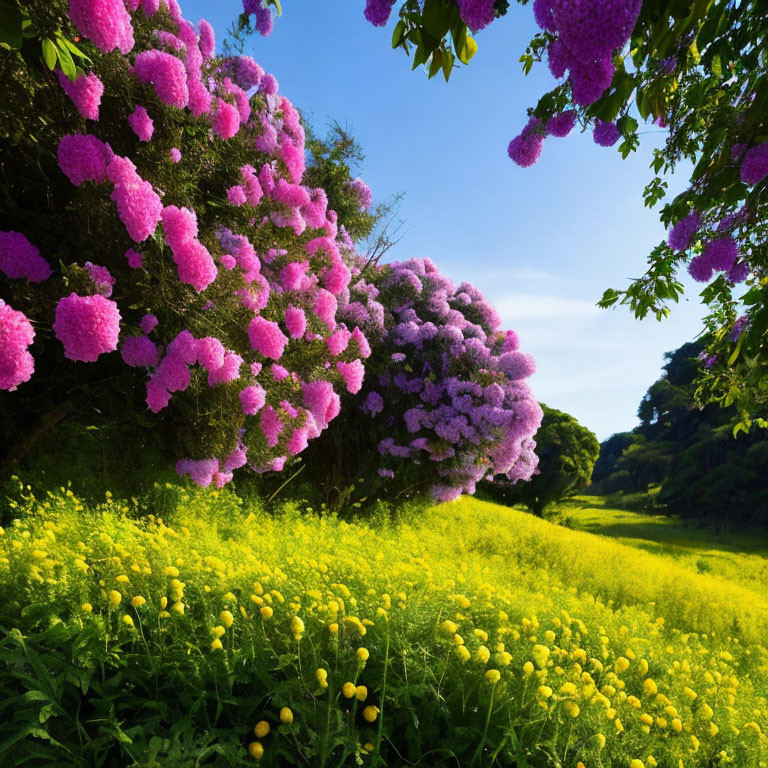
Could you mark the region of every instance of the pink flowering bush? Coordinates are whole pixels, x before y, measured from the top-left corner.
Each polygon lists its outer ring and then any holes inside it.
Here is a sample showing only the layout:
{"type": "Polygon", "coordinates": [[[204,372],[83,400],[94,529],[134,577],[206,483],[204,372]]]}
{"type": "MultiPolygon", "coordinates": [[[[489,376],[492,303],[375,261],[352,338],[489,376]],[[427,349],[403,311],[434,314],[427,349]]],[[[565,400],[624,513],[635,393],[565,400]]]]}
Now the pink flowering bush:
{"type": "MultiPolygon", "coordinates": [[[[221,486],[245,467],[264,473],[290,465],[339,413],[342,393],[357,392],[363,384],[369,344],[359,327],[339,335],[338,307],[352,276],[346,262],[349,241],[323,189],[305,179],[305,134],[297,110],[279,91],[277,81],[249,57],[217,57],[212,26],[187,22],[175,0],[35,0],[29,4],[32,37],[48,35],[56,26],[88,56],[72,80],[57,69],[52,75],[39,55],[0,56],[0,73],[6,88],[0,113],[0,210],[0,409],[6,434],[21,438],[46,412],[65,404],[68,419],[122,426],[124,445],[144,451],[147,445],[161,446],[167,465],[199,484],[221,486]]],[[[267,3],[251,3],[249,11],[265,32],[272,19],[267,3]]],[[[355,195],[358,207],[370,205],[370,193],[361,181],[355,195]]]]}
{"type": "Polygon", "coordinates": [[[504,475],[513,482],[528,480],[537,468],[534,437],[543,413],[525,380],[536,370],[532,357],[521,351],[516,333],[501,330],[498,315],[475,287],[465,282],[457,286],[428,259],[419,258],[380,267],[355,268],[350,286],[340,294],[339,330],[326,341],[331,354],[338,354],[362,331],[369,346],[365,377],[359,365],[336,362],[348,385],[342,415],[312,449],[308,461],[319,481],[342,490],[364,477],[366,497],[377,487],[377,494],[429,491],[434,499],[446,501],[474,491],[476,483],[487,476],[504,475]]]}

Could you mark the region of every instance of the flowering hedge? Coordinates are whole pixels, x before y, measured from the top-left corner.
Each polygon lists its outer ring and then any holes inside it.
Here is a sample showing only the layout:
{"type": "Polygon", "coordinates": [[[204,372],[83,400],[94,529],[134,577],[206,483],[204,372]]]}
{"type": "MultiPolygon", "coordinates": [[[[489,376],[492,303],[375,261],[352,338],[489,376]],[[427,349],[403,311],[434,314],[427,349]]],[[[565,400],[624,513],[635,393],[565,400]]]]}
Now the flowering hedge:
{"type": "MultiPolygon", "coordinates": [[[[304,186],[304,131],[292,102],[279,94],[277,81],[248,56],[216,57],[213,28],[202,19],[196,27],[184,19],[175,0],[81,0],[35,1],[18,8],[28,23],[17,51],[0,55],[0,73],[6,89],[0,114],[3,178],[0,194],[0,383],[3,411],[21,420],[67,398],[89,415],[92,404],[113,421],[130,412],[136,421],[161,427],[153,432],[179,461],[176,469],[202,485],[226,483],[239,466],[278,471],[339,413],[339,391],[359,389],[366,340],[358,329],[343,348],[331,351],[326,342],[337,330],[337,303],[351,277],[338,248],[339,225],[322,189],[304,186]],[[50,59],[51,39],[63,50],[50,59]]],[[[262,23],[270,11],[259,4],[262,23]]]]}
{"type": "Polygon", "coordinates": [[[367,365],[369,372],[349,406],[348,418],[342,418],[318,443],[310,457],[329,483],[341,490],[360,478],[375,482],[364,491],[395,492],[429,488],[435,500],[446,501],[475,490],[475,484],[486,475],[505,474],[510,481],[529,480],[537,465],[533,438],[543,414],[524,379],[534,372],[533,358],[519,350],[519,341],[514,331],[501,331],[498,315],[475,287],[465,282],[457,286],[428,259],[418,258],[389,265],[364,268],[340,296],[340,316],[346,324],[328,340],[329,347],[342,347],[355,336],[345,328],[362,328],[373,350],[367,365]]]}

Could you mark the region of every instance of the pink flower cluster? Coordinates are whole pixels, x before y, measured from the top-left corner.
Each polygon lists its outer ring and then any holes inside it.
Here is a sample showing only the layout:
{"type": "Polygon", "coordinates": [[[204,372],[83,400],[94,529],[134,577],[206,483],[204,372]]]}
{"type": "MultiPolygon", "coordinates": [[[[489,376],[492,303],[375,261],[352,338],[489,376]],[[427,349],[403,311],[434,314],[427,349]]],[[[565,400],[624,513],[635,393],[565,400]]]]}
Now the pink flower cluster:
{"type": "Polygon", "coordinates": [[[134,47],[134,35],[131,19],[122,0],[70,0],[69,16],[73,22],[84,36],[89,38],[102,52],[108,53],[116,48],[123,54],[127,54],[134,47]]]}
{"type": "Polygon", "coordinates": [[[163,209],[162,202],[150,183],[139,176],[135,166],[129,159],[114,155],[107,167],[107,177],[115,185],[111,197],[117,206],[119,216],[130,236],[135,242],[141,242],[153,234],[160,219],[163,209]]]}
{"type": "Polygon", "coordinates": [[[217,272],[213,259],[204,245],[197,240],[198,227],[195,213],[186,208],[179,208],[175,206],[168,206],[162,210],[162,219],[166,240],[172,252],[177,268],[180,281],[191,286],[199,293],[215,280],[217,272]]]}
{"type": "Polygon", "coordinates": [[[150,141],[154,132],[154,124],[145,107],[141,105],[137,105],[133,113],[130,114],[127,119],[131,128],[140,140],[144,142],[150,141]]]}
{"type": "Polygon", "coordinates": [[[61,298],[57,304],[53,328],[56,338],[63,344],[65,356],[72,361],[93,362],[101,355],[113,351],[117,348],[121,316],[116,303],[101,295],[80,296],[72,292],[69,296],[61,298]]]}
{"type": "Polygon", "coordinates": [[[158,98],[166,104],[180,109],[188,105],[189,99],[189,91],[187,83],[187,75],[183,62],[172,54],[158,50],[147,50],[137,54],[132,72],[140,83],[152,83],[158,98]]]}
{"type": "Polygon", "coordinates": [[[349,181],[348,185],[356,195],[358,199],[359,205],[361,211],[368,211],[373,203],[373,196],[372,192],[366,183],[359,177],[358,177],[349,181]]]}
{"type": "Polygon", "coordinates": [[[34,370],[34,361],[27,348],[32,344],[35,334],[34,330],[28,319],[22,312],[15,310],[0,298],[0,390],[12,390],[30,379],[34,370]]]}
{"type": "MultiPolygon", "coordinates": [[[[194,456],[180,461],[177,470],[202,485],[227,483],[236,469],[248,463],[256,471],[279,471],[339,414],[342,392],[357,393],[364,384],[364,359],[372,353],[367,338],[356,324],[338,324],[336,314],[352,277],[347,262],[351,241],[339,227],[324,190],[304,186],[305,138],[298,111],[278,90],[277,81],[248,56],[216,60],[213,28],[203,20],[195,27],[182,17],[177,0],[70,0],[70,16],[80,32],[110,57],[108,69],[94,53],[93,71],[111,73],[122,64],[115,49],[124,55],[122,65],[133,79],[125,98],[112,98],[96,136],[83,132],[62,136],[56,148],[59,167],[69,181],[73,205],[92,204],[95,195],[109,193],[127,235],[142,252],[123,246],[98,249],[98,233],[94,233],[94,247],[70,260],[86,288],[57,299],[52,327],[68,359],[89,363],[118,348],[122,364],[146,373],[146,405],[155,414],[194,391],[195,407],[240,403],[223,427],[234,449],[217,456],[194,456]],[[244,131],[249,142],[231,142],[226,151],[240,169],[227,192],[227,201],[243,210],[211,206],[204,217],[188,200],[173,199],[175,192],[166,177],[181,158],[180,148],[168,146],[168,106],[176,110],[172,133],[186,142],[187,127],[208,128],[211,139],[225,141],[244,131]],[[107,141],[124,149],[127,125],[143,144],[135,157],[115,154],[107,141]],[[130,15],[140,13],[149,20],[162,8],[157,29],[145,36],[147,21],[130,15]],[[154,304],[162,322],[141,307],[154,304]],[[247,96],[252,88],[259,88],[257,99],[247,96]],[[119,303],[109,300],[115,285],[119,303]]],[[[0,308],[0,381],[10,388],[32,376],[33,364],[27,349],[35,333],[23,314],[0,308]]],[[[35,246],[18,232],[0,232],[0,268],[9,277],[43,281],[52,271],[35,246]]],[[[60,85],[84,118],[97,121],[105,85],[92,71],[71,82],[59,72],[60,85]]],[[[265,33],[271,25],[272,12],[262,0],[246,0],[246,9],[265,33]]],[[[371,190],[359,179],[352,182],[362,211],[372,206],[371,190]]],[[[176,402],[175,425],[182,424],[189,404],[176,402]]],[[[203,418],[188,429],[207,429],[210,422],[203,418]]],[[[191,162],[183,173],[196,172],[191,162]]],[[[105,214],[116,216],[108,203],[105,214]]]]}
{"type": "Polygon", "coordinates": [[[58,70],[57,75],[62,88],[72,101],[82,117],[95,121],[99,120],[99,108],[104,87],[100,79],[93,73],[78,75],[74,82],[70,81],[62,72],[58,70]]]}
{"type": "Polygon", "coordinates": [[[105,182],[107,178],[107,167],[113,155],[110,146],[90,134],[72,134],[63,136],[58,147],[57,154],[59,166],[64,173],[75,186],[79,186],[86,181],[93,181],[97,183],[105,182]]]}

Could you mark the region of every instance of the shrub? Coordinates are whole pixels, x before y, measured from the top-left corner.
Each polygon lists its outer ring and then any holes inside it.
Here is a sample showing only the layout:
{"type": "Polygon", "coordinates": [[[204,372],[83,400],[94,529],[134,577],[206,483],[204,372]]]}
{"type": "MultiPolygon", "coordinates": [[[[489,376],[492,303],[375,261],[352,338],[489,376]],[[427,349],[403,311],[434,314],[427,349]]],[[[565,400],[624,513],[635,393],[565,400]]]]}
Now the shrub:
{"type": "Polygon", "coordinates": [[[9,451],[20,435],[37,434],[47,415],[62,408],[85,424],[124,424],[127,445],[146,444],[135,432],[150,429],[167,458],[201,485],[227,483],[234,469],[248,464],[258,471],[279,469],[327,426],[338,411],[340,388],[362,377],[361,350],[367,346],[360,332],[330,360],[326,340],[335,332],[337,299],[350,278],[338,248],[339,225],[322,189],[303,186],[304,134],[296,109],[278,91],[277,81],[247,57],[215,57],[211,26],[202,21],[198,30],[183,18],[176,2],[129,4],[130,13],[116,0],[35,1],[13,11],[27,22],[18,50],[0,55],[0,77],[6,88],[0,109],[0,162],[4,170],[0,193],[0,382],[4,448],[9,451]]]}
{"type": "MultiPolygon", "coordinates": [[[[488,474],[503,474],[511,481],[528,480],[536,467],[533,436],[541,420],[541,410],[525,380],[535,369],[533,358],[521,351],[515,331],[500,331],[500,318],[477,289],[466,282],[456,287],[429,259],[421,258],[380,266],[361,263],[348,290],[340,294],[340,316],[349,326],[363,329],[372,349],[363,386],[345,399],[344,414],[308,456],[309,470],[328,490],[340,495],[362,478],[364,495],[395,495],[429,490],[434,498],[441,501],[456,499],[462,493],[474,493],[476,483],[488,474]]],[[[354,338],[354,332],[340,331],[327,342],[342,347],[354,338]]]]}

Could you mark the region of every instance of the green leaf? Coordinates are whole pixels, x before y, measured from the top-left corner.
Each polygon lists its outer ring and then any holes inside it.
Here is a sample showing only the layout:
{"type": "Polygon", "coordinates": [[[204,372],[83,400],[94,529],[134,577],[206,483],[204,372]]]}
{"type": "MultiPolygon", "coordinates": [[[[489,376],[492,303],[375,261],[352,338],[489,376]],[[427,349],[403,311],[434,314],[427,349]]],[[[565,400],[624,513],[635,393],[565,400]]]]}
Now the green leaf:
{"type": "Polygon", "coordinates": [[[607,289],[601,298],[598,302],[598,306],[602,308],[606,308],[611,306],[616,303],[620,296],[619,292],[614,289],[607,289]]]}
{"type": "Polygon", "coordinates": [[[713,74],[718,78],[722,77],[722,64],[720,56],[716,53],[712,58],[710,68],[713,74]]]}
{"type": "Polygon", "coordinates": [[[64,44],[70,52],[77,56],[84,61],[91,62],[91,59],[70,40],[57,32],[57,44],[60,46],[64,44]]]}
{"type": "Polygon", "coordinates": [[[3,1],[0,4],[0,43],[4,43],[13,49],[20,49],[23,41],[22,31],[23,29],[24,16],[16,4],[3,1]]]}
{"type": "Polygon", "coordinates": [[[58,58],[62,71],[69,80],[74,82],[77,77],[77,69],[68,48],[63,44],[58,44],[56,50],[57,50],[58,58]]]}
{"type": "Polygon", "coordinates": [[[739,337],[737,344],[734,350],[727,361],[727,365],[730,366],[736,361],[741,351],[744,342],[745,334],[742,333],[739,337]]]}
{"type": "Polygon", "coordinates": [[[443,64],[443,60],[442,51],[438,50],[435,50],[432,55],[432,59],[429,67],[428,74],[428,78],[432,78],[441,68],[443,64]]]}
{"type": "Polygon", "coordinates": [[[445,50],[443,53],[443,61],[442,66],[444,77],[446,82],[448,82],[454,65],[455,58],[453,53],[449,50],[445,50]]]}
{"type": "Polygon", "coordinates": [[[393,31],[392,40],[392,48],[395,49],[401,46],[403,42],[403,38],[405,34],[406,30],[406,26],[405,22],[401,18],[396,25],[393,31]]]}
{"type": "Polygon", "coordinates": [[[42,52],[43,58],[48,69],[53,70],[56,64],[57,59],[56,46],[50,38],[46,37],[41,40],[42,52]]]}

